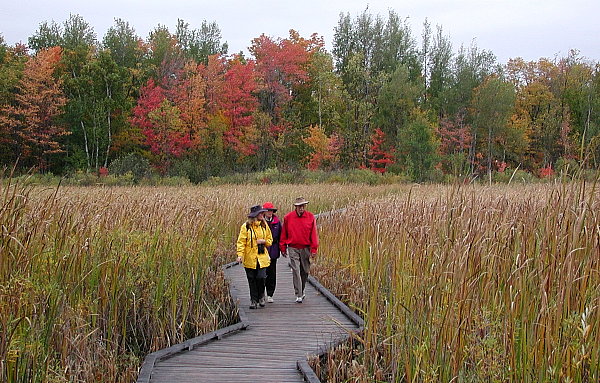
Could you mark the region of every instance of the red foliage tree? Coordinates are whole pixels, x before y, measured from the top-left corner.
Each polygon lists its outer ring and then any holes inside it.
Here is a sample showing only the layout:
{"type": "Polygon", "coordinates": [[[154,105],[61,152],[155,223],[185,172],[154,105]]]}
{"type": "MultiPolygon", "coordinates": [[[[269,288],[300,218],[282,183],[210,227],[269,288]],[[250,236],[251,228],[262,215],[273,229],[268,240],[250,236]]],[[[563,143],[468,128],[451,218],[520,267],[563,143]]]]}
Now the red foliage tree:
{"type": "Polygon", "coordinates": [[[132,113],[131,124],[139,128],[142,129],[152,128],[152,123],[148,116],[149,113],[159,107],[162,102],[166,97],[164,89],[161,87],[156,85],[153,79],[149,79],[144,87],[143,85],[140,90],[140,95],[137,101],[137,105],[133,108],[132,113]]]}
{"type": "Polygon", "coordinates": [[[471,127],[464,124],[463,117],[458,115],[454,120],[445,118],[440,120],[439,126],[437,128],[437,133],[440,139],[440,144],[439,149],[441,153],[445,155],[458,153],[466,151],[471,147],[472,143],[471,127]]]}
{"type": "Polygon", "coordinates": [[[210,115],[215,115],[219,113],[220,107],[220,99],[221,101],[225,81],[226,61],[222,56],[216,55],[212,55],[208,57],[208,61],[206,66],[202,64],[199,67],[204,79],[206,85],[205,90],[206,112],[210,115]]]}
{"type": "Polygon", "coordinates": [[[222,94],[219,103],[224,115],[228,120],[229,124],[229,128],[225,133],[225,142],[238,153],[247,156],[255,152],[256,146],[252,137],[254,133],[253,124],[253,115],[259,105],[254,93],[257,88],[257,84],[255,80],[254,61],[249,60],[246,64],[237,58],[229,62],[229,68],[225,74],[222,94]]]}
{"type": "Polygon", "coordinates": [[[154,157],[154,164],[163,174],[167,172],[173,157],[180,157],[186,150],[194,145],[194,141],[183,120],[178,106],[166,97],[166,89],[156,85],[151,78],[141,90],[137,105],[133,108],[132,124],[141,130],[146,139],[146,143],[154,157]]]}
{"type": "Polygon", "coordinates": [[[314,35],[308,40],[301,38],[296,31],[291,30],[289,39],[274,40],[264,35],[254,39],[249,50],[254,55],[256,62],[256,70],[262,82],[263,88],[262,102],[264,111],[270,114],[272,119],[271,132],[274,136],[285,130],[286,123],[281,112],[292,98],[294,88],[310,81],[308,70],[308,66],[313,53],[323,45],[323,41],[314,35]]]}
{"type": "Polygon", "coordinates": [[[369,149],[368,156],[368,161],[370,165],[370,169],[375,172],[384,173],[386,172],[386,167],[394,162],[394,157],[393,150],[385,150],[384,147],[386,139],[385,134],[381,129],[377,128],[371,136],[370,138],[371,142],[369,149]]]}
{"type": "Polygon", "coordinates": [[[551,165],[549,163],[547,166],[539,169],[539,177],[542,178],[546,178],[554,176],[555,172],[551,165]]]}

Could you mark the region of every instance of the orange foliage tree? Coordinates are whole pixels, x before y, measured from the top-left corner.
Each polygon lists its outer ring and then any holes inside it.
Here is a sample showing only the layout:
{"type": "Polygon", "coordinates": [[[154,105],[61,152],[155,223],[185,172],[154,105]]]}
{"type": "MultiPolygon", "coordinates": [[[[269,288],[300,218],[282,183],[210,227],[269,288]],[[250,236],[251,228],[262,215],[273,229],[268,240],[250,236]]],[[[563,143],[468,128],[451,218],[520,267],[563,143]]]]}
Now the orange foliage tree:
{"type": "Polygon", "coordinates": [[[307,158],[308,162],[306,167],[311,170],[323,169],[330,170],[336,168],[339,164],[339,155],[342,144],[341,138],[336,133],[327,136],[323,128],[322,128],[317,125],[308,127],[309,136],[302,140],[311,148],[312,152],[307,158]]]}
{"type": "Polygon", "coordinates": [[[5,132],[4,136],[10,140],[15,151],[14,158],[20,157],[22,163],[28,166],[37,166],[43,169],[47,166],[48,155],[63,152],[59,137],[69,134],[67,130],[57,122],[56,117],[62,113],[66,100],[62,90],[62,82],[53,76],[55,69],[61,58],[62,51],[59,46],[45,50],[39,51],[37,55],[29,59],[25,66],[22,78],[17,86],[14,104],[4,106],[0,113],[0,129],[5,132]]]}

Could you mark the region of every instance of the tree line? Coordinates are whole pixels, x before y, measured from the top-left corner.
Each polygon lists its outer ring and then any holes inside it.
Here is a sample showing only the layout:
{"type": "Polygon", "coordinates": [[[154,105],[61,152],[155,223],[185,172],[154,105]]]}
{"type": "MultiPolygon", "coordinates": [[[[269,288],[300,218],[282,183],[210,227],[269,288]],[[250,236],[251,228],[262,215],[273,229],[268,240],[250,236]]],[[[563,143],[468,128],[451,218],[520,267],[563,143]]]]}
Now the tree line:
{"type": "Polygon", "coordinates": [[[143,40],[128,22],[118,19],[100,40],[82,16],[72,15],[62,23],[43,22],[26,44],[7,45],[0,35],[0,165],[65,175],[77,171],[121,174],[127,172],[185,176],[196,182],[214,176],[276,168],[285,172],[303,168],[329,170],[362,168],[405,175],[418,182],[445,175],[482,176],[517,168],[545,177],[564,165],[596,169],[600,163],[600,65],[572,51],[565,57],[527,62],[518,57],[500,65],[492,52],[473,45],[454,48],[440,25],[433,28],[426,20],[420,38],[414,36],[407,21],[391,10],[385,18],[365,11],[358,15],[340,14],[331,52],[326,51],[323,39],[316,34],[304,37],[292,29],[287,37],[258,36],[250,42],[248,58],[243,53],[229,54],[217,23],[204,21],[198,30],[179,19],[174,32],[160,24],[143,40]]]}

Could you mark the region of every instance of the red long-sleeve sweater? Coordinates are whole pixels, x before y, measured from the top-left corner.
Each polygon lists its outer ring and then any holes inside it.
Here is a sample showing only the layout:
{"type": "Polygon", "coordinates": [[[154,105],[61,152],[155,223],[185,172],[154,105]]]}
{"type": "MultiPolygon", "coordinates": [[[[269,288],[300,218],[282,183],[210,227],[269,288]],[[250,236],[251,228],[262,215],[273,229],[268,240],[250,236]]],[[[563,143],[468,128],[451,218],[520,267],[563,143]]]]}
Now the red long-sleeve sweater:
{"type": "Polygon", "coordinates": [[[319,243],[316,224],[316,220],[313,214],[305,210],[301,217],[299,217],[295,210],[285,215],[280,239],[280,248],[282,252],[286,252],[288,246],[296,248],[304,248],[309,247],[311,253],[315,254],[317,251],[319,243]]]}

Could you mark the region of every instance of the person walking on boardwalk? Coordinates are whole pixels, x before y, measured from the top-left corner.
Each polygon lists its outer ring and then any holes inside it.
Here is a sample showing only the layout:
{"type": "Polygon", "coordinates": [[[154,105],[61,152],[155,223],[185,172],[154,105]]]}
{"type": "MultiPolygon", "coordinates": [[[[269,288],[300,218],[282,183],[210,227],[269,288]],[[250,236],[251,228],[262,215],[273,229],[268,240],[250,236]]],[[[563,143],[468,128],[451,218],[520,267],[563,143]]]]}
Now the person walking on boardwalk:
{"type": "Polygon", "coordinates": [[[296,298],[296,303],[302,303],[305,298],[304,290],[310,271],[310,266],[311,258],[316,257],[318,246],[319,244],[315,217],[312,213],[306,210],[306,205],[310,202],[301,197],[297,197],[294,203],[294,210],[284,216],[282,231],[280,239],[280,249],[283,255],[289,256],[291,269],[293,274],[293,281],[296,298]]]}
{"type": "Polygon", "coordinates": [[[273,243],[268,249],[270,260],[270,264],[266,271],[267,276],[266,277],[265,284],[267,299],[267,303],[273,303],[273,297],[276,286],[276,272],[277,260],[280,256],[280,250],[279,243],[282,226],[281,222],[275,213],[277,210],[271,202],[265,202],[262,207],[267,210],[265,213],[265,219],[271,231],[273,239],[273,243]]]}
{"type": "Polygon", "coordinates": [[[262,208],[259,204],[251,207],[248,216],[248,220],[241,226],[237,241],[237,260],[243,264],[246,274],[249,286],[251,302],[250,309],[254,309],[265,306],[265,299],[264,294],[265,288],[266,270],[270,263],[270,258],[266,248],[272,245],[273,241],[271,231],[264,218],[264,214],[267,210],[262,208]]]}

